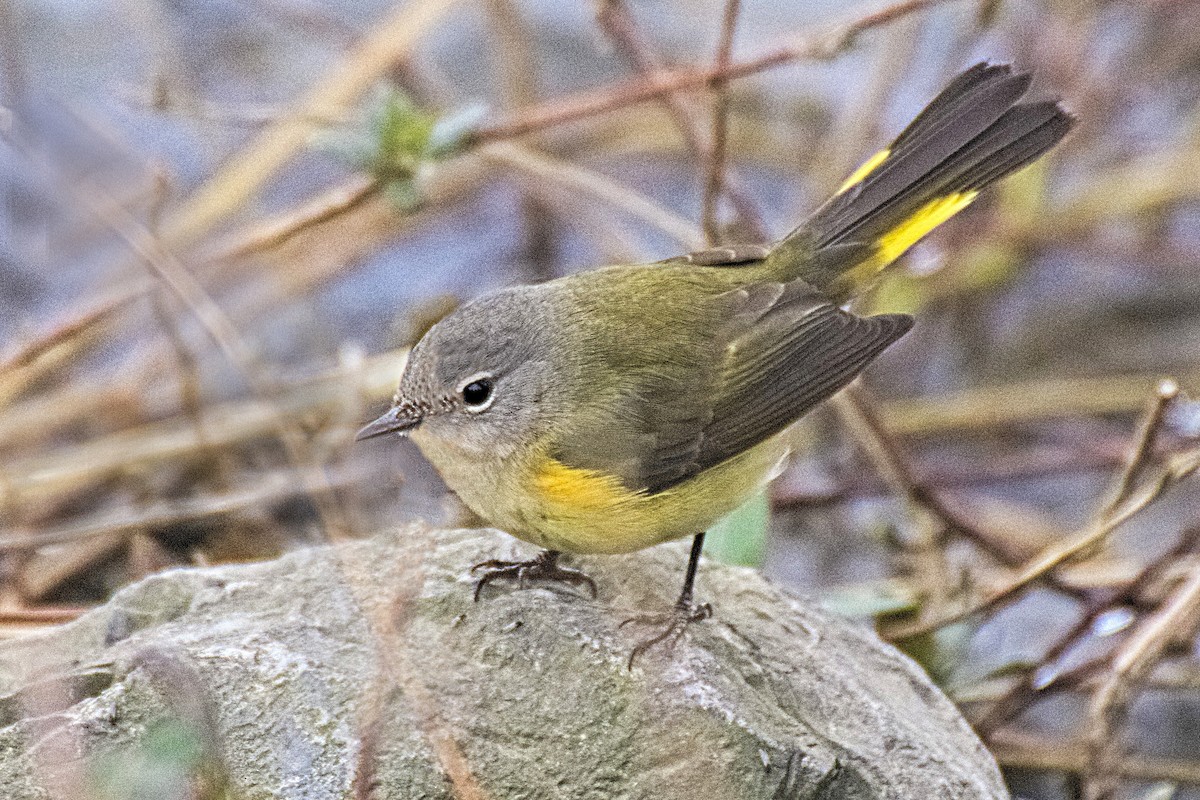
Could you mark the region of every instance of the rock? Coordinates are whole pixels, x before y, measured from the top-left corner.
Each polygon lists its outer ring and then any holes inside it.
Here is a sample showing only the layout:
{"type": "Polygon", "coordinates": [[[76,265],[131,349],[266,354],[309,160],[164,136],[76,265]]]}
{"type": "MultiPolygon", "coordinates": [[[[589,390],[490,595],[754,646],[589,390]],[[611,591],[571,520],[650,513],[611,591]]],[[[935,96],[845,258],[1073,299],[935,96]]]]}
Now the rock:
{"type": "Polygon", "coordinates": [[[677,543],[626,556],[572,559],[600,582],[600,601],[549,588],[489,587],[481,603],[472,603],[467,568],[476,560],[513,554],[524,548],[496,531],[435,531],[414,527],[368,541],[296,552],[271,563],[169,571],[122,590],[107,605],[56,631],[0,645],[0,783],[7,798],[331,798],[711,798],[977,800],[1008,797],[994,762],[954,708],[915,664],[860,626],[795,599],[751,571],[708,563],[701,568],[697,592],[714,603],[716,618],[694,626],[671,653],[653,649],[629,672],[626,657],[647,630],[618,624],[633,612],[669,609],[682,577],[687,552],[677,543]]]}

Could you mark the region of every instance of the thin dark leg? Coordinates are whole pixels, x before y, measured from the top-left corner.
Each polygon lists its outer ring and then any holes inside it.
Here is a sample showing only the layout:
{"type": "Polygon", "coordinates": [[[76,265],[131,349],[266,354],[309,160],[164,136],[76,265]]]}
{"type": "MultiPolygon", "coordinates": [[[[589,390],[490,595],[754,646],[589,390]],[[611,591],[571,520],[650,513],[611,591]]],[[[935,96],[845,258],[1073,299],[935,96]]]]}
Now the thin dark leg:
{"type": "Polygon", "coordinates": [[[637,624],[664,625],[663,629],[656,635],[637,644],[631,652],[627,667],[632,670],[634,662],[640,655],[661,642],[665,641],[667,650],[671,650],[691,624],[712,617],[712,607],[708,603],[696,604],[693,597],[694,584],[702,551],[705,534],[701,533],[694,536],[682,590],[671,613],[631,618],[622,622],[621,626],[632,623],[637,624]]]}
{"type": "Polygon", "coordinates": [[[530,581],[547,581],[567,583],[576,586],[586,586],[594,599],[597,593],[595,581],[582,571],[561,566],[557,562],[561,552],[552,550],[544,550],[532,559],[524,561],[513,561],[491,560],[476,564],[471,569],[472,573],[483,572],[476,582],[474,590],[474,600],[478,601],[484,587],[495,579],[516,579],[520,588],[525,588],[530,581]]]}
{"type": "Polygon", "coordinates": [[[690,607],[693,599],[693,588],[706,533],[702,532],[694,536],[682,590],[676,603],[676,607],[690,607]]]}

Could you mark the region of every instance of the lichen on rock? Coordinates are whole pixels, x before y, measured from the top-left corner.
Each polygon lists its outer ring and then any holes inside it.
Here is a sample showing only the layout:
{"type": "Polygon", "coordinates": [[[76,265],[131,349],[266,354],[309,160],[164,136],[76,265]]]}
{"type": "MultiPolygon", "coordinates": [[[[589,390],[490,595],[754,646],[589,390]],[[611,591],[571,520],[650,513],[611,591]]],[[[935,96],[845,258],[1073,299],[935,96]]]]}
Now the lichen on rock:
{"type": "Polygon", "coordinates": [[[105,606],[56,631],[0,645],[0,782],[8,799],[64,798],[86,786],[89,797],[371,798],[777,798],[791,800],[999,800],[1008,796],[993,760],[953,707],[916,665],[857,623],[837,617],[781,591],[750,570],[705,563],[698,590],[716,606],[716,618],[694,626],[671,653],[653,649],[630,672],[625,661],[640,632],[620,622],[636,612],[669,608],[686,560],[682,545],[667,545],[631,555],[574,559],[601,584],[598,600],[550,588],[489,588],[480,603],[471,602],[469,565],[523,547],[498,531],[443,531],[414,526],[361,542],[299,551],[270,563],[168,571],[128,587],[105,606]]]}

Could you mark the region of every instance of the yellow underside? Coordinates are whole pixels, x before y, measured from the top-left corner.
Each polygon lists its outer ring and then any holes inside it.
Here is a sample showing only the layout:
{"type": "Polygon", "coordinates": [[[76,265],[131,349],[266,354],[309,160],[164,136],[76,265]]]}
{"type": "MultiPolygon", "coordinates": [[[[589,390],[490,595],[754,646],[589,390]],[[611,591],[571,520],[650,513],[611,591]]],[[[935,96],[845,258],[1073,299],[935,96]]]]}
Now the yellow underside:
{"type": "Polygon", "coordinates": [[[541,447],[536,445],[492,463],[482,463],[478,455],[469,457],[422,431],[412,436],[448,484],[471,509],[490,524],[540,547],[574,553],[624,553],[704,531],[752,497],[776,474],[788,451],[783,436],[770,439],[669,489],[654,494],[630,491],[615,476],[571,467],[546,457],[541,447]]]}
{"type": "Polygon", "coordinates": [[[704,531],[757,493],[774,474],[788,450],[778,436],[665,491],[654,494],[629,491],[615,476],[571,467],[547,459],[535,473],[530,488],[526,530],[511,532],[547,548],[579,553],[611,553],[628,552],[704,531]]]}

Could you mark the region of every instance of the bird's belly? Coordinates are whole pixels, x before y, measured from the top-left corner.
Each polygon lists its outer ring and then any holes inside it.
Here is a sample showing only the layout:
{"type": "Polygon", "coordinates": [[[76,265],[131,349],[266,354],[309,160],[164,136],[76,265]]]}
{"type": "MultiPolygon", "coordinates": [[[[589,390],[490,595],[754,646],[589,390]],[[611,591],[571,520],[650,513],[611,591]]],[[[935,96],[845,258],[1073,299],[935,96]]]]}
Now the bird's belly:
{"type": "Polygon", "coordinates": [[[625,553],[702,532],[753,496],[773,477],[788,451],[782,437],[776,437],[663,492],[652,494],[629,491],[612,476],[571,468],[548,459],[533,460],[521,470],[500,470],[509,480],[492,480],[478,468],[471,479],[458,480],[443,472],[443,477],[474,512],[513,535],[545,548],[576,553],[625,553]]]}

